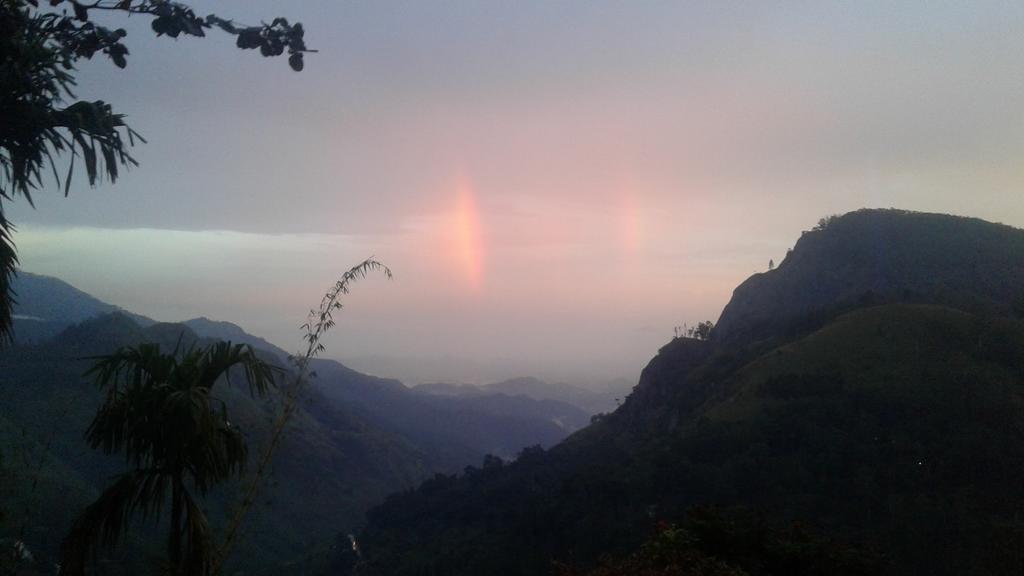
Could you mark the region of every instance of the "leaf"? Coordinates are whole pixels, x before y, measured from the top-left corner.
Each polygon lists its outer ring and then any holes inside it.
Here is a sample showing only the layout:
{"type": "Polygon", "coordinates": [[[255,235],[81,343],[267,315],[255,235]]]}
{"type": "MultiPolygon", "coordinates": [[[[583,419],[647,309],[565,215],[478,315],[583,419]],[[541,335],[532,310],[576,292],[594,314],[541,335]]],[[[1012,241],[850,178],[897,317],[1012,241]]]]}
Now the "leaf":
{"type": "Polygon", "coordinates": [[[77,2],[73,2],[73,6],[75,17],[79,20],[83,21],[88,21],[88,9],[84,6],[77,2]]]}
{"type": "Polygon", "coordinates": [[[165,34],[167,29],[167,19],[164,17],[156,17],[151,23],[151,27],[154,32],[159,36],[165,34]]]}
{"type": "Polygon", "coordinates": [[[74,160],[76,155],[72,151],[70,163],[67,175],[65,181],[64,190],[64,194],[66,198],[68,196],[74,167],[74,160]]]}
{"type": "Polygon", "coordinates": [[[304,63],[303,54],[300,52],[292,54],[289,58],[289,64],[292,69],[297,72],[302,71],[304,67],[304,63]]]}

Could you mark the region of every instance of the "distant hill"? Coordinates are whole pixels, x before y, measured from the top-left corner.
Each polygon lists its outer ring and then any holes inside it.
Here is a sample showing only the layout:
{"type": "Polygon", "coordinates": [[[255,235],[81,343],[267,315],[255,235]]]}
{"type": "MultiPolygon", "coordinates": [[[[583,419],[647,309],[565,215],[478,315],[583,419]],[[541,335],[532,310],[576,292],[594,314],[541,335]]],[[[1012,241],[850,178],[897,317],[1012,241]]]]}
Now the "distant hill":
{"type": "Polygon", "coordinates": [[[490,384],[480,385],[437,383],[420,384],[413,388],[416,392],[438,396],[467,397],[500,394],[511,396],[523,396],[537,400],[550,400],[575,406],[590,415],[614,410],[619,395],[612,392],[597,392],[564,383],[551,383],[532,377],[518,377],[490,384]]]}
{"type": "Polygon", "coordinates": [[[239,326],[230,322],[212,320],[205,317],[200,317],[181,322],[201,337],[247,344],[259,349],[275,353],[283,362],[287,357],[289,353],[260,337],[252,335],[246,332],[239,326]]]}
{"type": "Polygon", "coordinates": [[[523,395],[533,398],[555,400],[574,405],[592,414],[615,410],[616,394],[609,392],[597,392],[564,383],[550,383],[533,377],[519,377],[487,385],[485,389],[492,392],[498,392],[511,395],[523,395]]]}
{"type": "Polygon", "coordinates": [[[17,297],[16,313],[23,316],[44,320],[77,323],[104,314],[119,311],[118,307],[103,302],[57,278],[19,271],[12,285],[17,297]]]}
{"type": "Polygon", "coordinates": [[[469,461],[478,462],[484,454],[493,454],[507,459],[515,456],[523,447],[532,445],[551,446],[589,422],[589,415],[576,407],[563,403],[491,394],[456,396],[437,396],[416,393],[397,381],[363,375],[333,361],[319,360],[312,365],[317,374],[316,385],[326,397],[345,405],[365,419],[387,429],[401,433],[441,461],[460,468],[469,461]]]}
{"type": "Polygon", "coordinates": [[[439,382],[435,383],[424,383],[413,386],[412,390],[417,393],[443,397],[467,397],[480,396],[487,393],[482,386],[471,384],[455,384],[439,382]]]}
{"type": "MultiPolygon", "coordinates": [[[[155,324],[143,328],[123,314],[115,313],[93,318],[65,330],[55,339],[38,345],[20,345],[0,351],[0,392],[6,401],[0,425],[4,458],[0,469],[13,492],[0,497],[6,518],[0,525],[0,537],[11,537],[28,518],[26,542],[37,557],[54,558],[56,548],[78,511],[96,497],[112,475],[125,469],[121,458],[107,458],[88,448],[81,438],[101,399],[101,392],[81,376],[92,363],[88,358],[113,351],[117,347],[152,341],[171,349],[181,339],[186,344],[200,337],[180,324],[155,324]],[[37,472],[34,467],[8,468],[23,459],[43,465],[37,472]]],[[[426,456],[402,438],[373,427],[340,408],[320,400],[314,391],[309,398],[317,410],[304,409],[298,414],[275,463],[274,478],[252,516],[251,536],[242,543],[235,567],[267,566],[306,554],[311,546],[330,545],[333,533],[358,520],[365,508],[390,492],[410,485],[438,470],[426,456]]],[[[237,388],[220,386],[218,395],[227,402],[232,421],[247,432],[254,452],[261,443],[272,414],[268,401],[254,400],[237,388]]],[[[208,499],[210,521],[220,525],[239,488],[228,484],[208,499]]]]}
{"type": "MultiPolygon", "coordinates": [[[[252,525],[232,567],[247,570],[258,567],[278,573],[303,572],[328,557],[336,534],[345,533],[362,522],[362,514],[387,494],[408,488],[435,473],[450,473],[481,462],[487,453],[510,459],[527,445],[551,446],[589,421],[587,413],[566,404],[493,394],[480,399],[436,398],[415,393],[399,382],[361,374],[329,359],[312,363],[316,374],[275,462],[273,483],[254,513],[252,525]]],[[[0,424],[0,538],[15,537],[28,510],[30,531],[26,541],[38,558],[52,558],[75,513],[91,501],[112,475],[124,469],[121,460],[104,458],[87,447],[81,438],[100,400],[100,392],[82,377],[94,356],[110,353],[119,347],[154,341],[169,349],[178,344],[223,339],[251,344],[270,361],[287,366],[286,352],[228,322],[199,318],[180,323],[158,323],[102,302],[57,279],[22,273],[23,312],[36,314],[54,332],[30,339],[19,338],[15,346],[0,350],[0,392],[5,398],[0,424]],[[24,461],[43,463],[37,472],[18,469],[24,461]]],[[[272,417],[271,402],[252,399],[238,389],[221,388],[233,422],[248,431],[255,451],[272,417]]],[[[227,486],[211,499],[209,515],[214,524],[222,520],[238,487],[227,486]]],[[[138,553],[120,559],[125,570],[137,569],[138,553]]]]}
{"type": "Polygon", "coordinates": [[[56,278],[19,271],[12,283],[12,290],[15,295],[15,304],[13,308],[14,330],[14,338],[20,342],[38,342],[52,338],[69,326],[105,314],[120,312],[133,317],[139,324],[147,325],[153,322],[145,317],[130,314],[113,305],[101,301],[61,280],[56,278]]]}
{"type": "MultiPolygon", "coordinates": [[[[642,373],[640,382],[623,406],[549,450],[528,450],[515,462],[456,477],[435,478],[371,511],[360,535],[360,575],[461,574],[549,575],[555,560],[587,568],[607,554],[621,557],[632,552],[654,531],[682,520],[692,505],[738,506],[757,511],[762,532],[799,523],[882,554],[885,574],[976,575],[1020,573],[1024,527],[1017,512],[1024,506],[1024,485],[1018,480],[1024,465],[1024,323],[1015,302],[1024,286],[1024,231],[972,219],[892,211],[862,211],[829,220],[819,229],[805,234],[779,269],[753,277],[738,287],[708,342],[679,338],[663,347],[642,373]]],[[[841,557],[815,557],[779,574],[852,574],[841,557]]]]}

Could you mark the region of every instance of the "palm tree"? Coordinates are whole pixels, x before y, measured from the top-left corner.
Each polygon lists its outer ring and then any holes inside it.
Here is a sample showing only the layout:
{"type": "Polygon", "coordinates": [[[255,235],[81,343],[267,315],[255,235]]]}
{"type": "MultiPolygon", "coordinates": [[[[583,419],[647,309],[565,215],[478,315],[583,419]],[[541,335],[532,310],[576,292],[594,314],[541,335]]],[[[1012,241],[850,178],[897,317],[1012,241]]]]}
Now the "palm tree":
{"type": "Polygon", "coordinates": [[[210,570],[212,547],[207,520],[195,496],[203,496],[212,486],[242,472],[248,454],[243,434],[229,422],[225,404],[210,392],[216,383],[233,372],[242,371],[251,396],[262,395],[274,384],[274,377],[281,370],[260,360],[250,346],[220,342],[207,347],[192,346],[166,354],[155,343],[123,348],[111,355],[98,358],[97,364],[88,372],[107,393],[106,399],[85,434],[89,445],[108,454],[122,452],[133,469],[121,475],[79,516],[61,547],[61,574],[81,576],[100,548],[114,546],[125,534],[131,518],[137,514],[158,523],[163,508],[170,499],[170,518],[167,553],[171,574],[206,575],[210,570]]]}

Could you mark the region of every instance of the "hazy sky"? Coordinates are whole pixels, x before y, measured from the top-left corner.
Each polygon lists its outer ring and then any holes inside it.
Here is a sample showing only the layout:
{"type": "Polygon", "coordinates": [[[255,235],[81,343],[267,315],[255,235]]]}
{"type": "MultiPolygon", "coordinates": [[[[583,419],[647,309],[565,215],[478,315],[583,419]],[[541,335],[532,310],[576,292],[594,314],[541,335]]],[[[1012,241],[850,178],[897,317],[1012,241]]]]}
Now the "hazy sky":
{"type": "Polygon", "coordinates": [[[311,48],[304,73],[293,73],[284,61],[237,50],[227,36],[174,40],[153,37],[144,18],[128,22],[131,57],[123,72],[102,60],[81,68],[79,97],[111,101],[150,142],[133,151],[142,165],[113,186],[75,186],[66,200],[54,188],[37,194],[37,211],[18,204],[10,209],[24,269],[60,277],[105,300],[164,321],[202,315],[232,321],[289,349],[299,345],[297,325],[338,273],[371,254],[394,268],[394,282],[376,279],[358,285],[328,346],[330,354],[363,369],[408,380],[483,380],[525,374],[589,381],[635,376],[678,324],[716,317],[736,284],[776,259],[822,216],[867,206],[953,212],[1024,227],[1024,4],[1018,2],[525,2],[365,2],[305,0],[298,2],[195,2],[196,10],[253,22],[279,15],[303,22],[311,48]]]}

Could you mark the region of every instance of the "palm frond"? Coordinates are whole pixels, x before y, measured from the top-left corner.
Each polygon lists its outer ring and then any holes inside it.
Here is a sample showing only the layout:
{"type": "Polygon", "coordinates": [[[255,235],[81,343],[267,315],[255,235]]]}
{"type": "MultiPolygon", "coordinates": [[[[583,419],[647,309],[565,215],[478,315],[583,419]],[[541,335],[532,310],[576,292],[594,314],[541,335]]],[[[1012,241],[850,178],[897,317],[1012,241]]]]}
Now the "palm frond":
{"type": "Polygon", "coordinates": [[[222,377],[228,378],[233,367],[240,366],[243,370],[250,394],[254,396],[263,396],[275,383],[275,377],[284,374],[283,369],[268,363],[259,358],[254,349],[248,344],[233,344],[229,342],[219,342],[205,349],[205,353],[198,359],[201,372],[199,380],[202,385],[212,388],[215,382],[222,377]]]}
{"type": "Polygon", "coordinates": [[[16,296],[11,289],[11,285],[16,273],[16,269],[18,261],[12,237],[15,227],[6,218],[0,205],[0,346],[11,343],[13,336],[13,308],[16,296]]]}
{"type": "Polygon", "coordinates": [[[96,501],[85,509],[75,522],[70,532],[61,545],[61,576],[84,576],[88,566],[94,562],[99,551],[116,545],[126,532],[132,516],[137,510],[148,516],[152,514],[158,517],[160,507],[164,500],[169,478],[155,470],[148,469],[132,471],[121,475],[116,482],[106,489],[96,501]]]}
{"type": "Polygon", "coordinates": [[[184,548],[182,556],[184,569],[183,574],[200,575],[210,574],[213,560],[213,545],[208,522],[204,513],[196,501],[188,492],[183,492],[183,500],[185,505],[184,548]]]}

